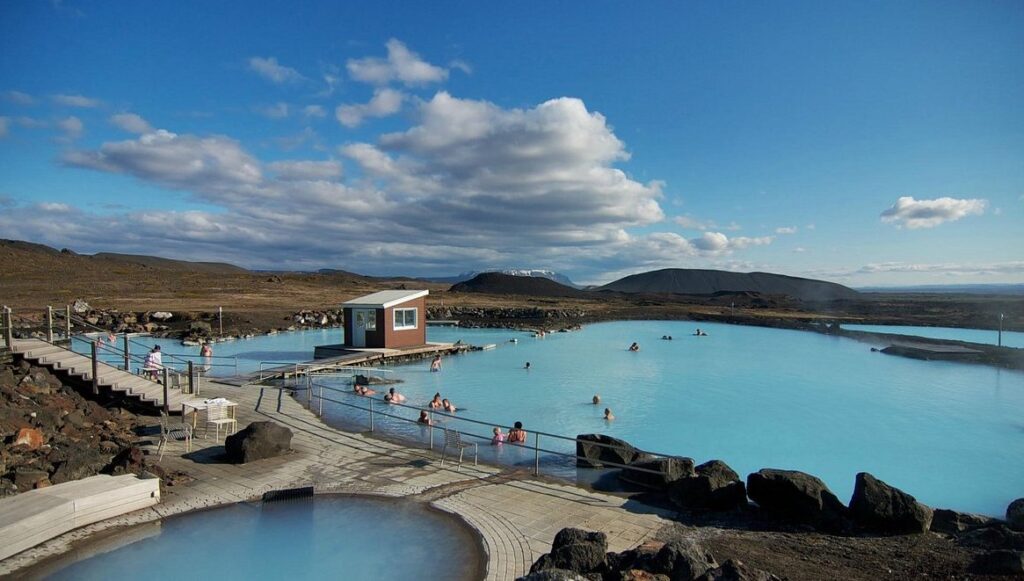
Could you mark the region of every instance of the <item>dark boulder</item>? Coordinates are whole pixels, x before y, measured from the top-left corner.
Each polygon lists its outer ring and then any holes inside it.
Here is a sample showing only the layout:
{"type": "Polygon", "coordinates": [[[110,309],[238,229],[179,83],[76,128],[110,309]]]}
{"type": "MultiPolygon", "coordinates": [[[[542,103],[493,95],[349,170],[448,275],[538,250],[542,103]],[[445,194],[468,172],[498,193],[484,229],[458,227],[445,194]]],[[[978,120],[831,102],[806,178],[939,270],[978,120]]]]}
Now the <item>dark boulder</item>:
{"type": "Polygon", "coordinates": [[[704,574],[696,579],[698,581],[781,581],[779,577],[765,571],[748,566],[738,560],[729,559],[719,567],[709,570],[704,574]]]}
{"type": "Polygon", "coordinates": [[[1020,498],[1011,502],[1008,506],[1006,512],[1006,520],[1009,526],[1014,529],[1020,531],[1024,531],[1024,498],[1020,498]]]}
{"type": "Polygon", "coordinates": [[[855,523],[866,530],[887,534],[920,534],[928,531],[933,517],[932,510],[916,500],[913,496],[893,487],[865,472],[856,475],[854,492],[850,503],[849,512],[855,523]]]}
{"type": "Polygon", "coordinates": [[[814,476],[798,471],[770,469],[763,469],[748,476],[747,489],[750,498],[767,514],[783,520],[801,524],[807,524],[823,530],[837,530],[842,528],[847,511],[846,508],[821,480],[814,476]]]}
{"type": "Polygon", "coordinates": [[[670,500],[678,507],[685,510],[702,510],[723,511],[747,506],[747,496],[744,484],[739,477],[727,464],[719,460],[712,460],[696,467],[694,476],[676,480],[669,487],[670,500]]]}
{"type": "Polygon", "coordinates": [[[245,463],[281,455],[289,452],[292,435],[291,430],[270,421],[251,422],[245,429],[225,438],[225,449],[228,460],[233,463],[245,463]]]}
{"type": "Polygon", "coordinates": [[[567,570],[582,574],[601,572],[606,568],[607,538],[605,534],[598,532],[594,533],[572,528],[566,528],[557,533],[553,542],[551,552],[543,555],[537,560],[531,568],[531,573],[555,569],[567,570]]]}
{"type": "Polygon", "coordinates": [[[25,491],[51,486],[47,471],[38,470],[24,467],[20,467],[15,470],[13,482],[19,491],[25,491]]]}
{"type": "Polygon", "coordinates": [[[140,447],[132,446],[120,451],[103,470],[104,473],[115,475],[132,474],[141,475],[146,468],[145,456],[140,447]]]}
{"type": "Polygon", "coordinates": [[[607,549],[607,535],[602,532],[592,532],[574,528],[568,527],[560,530],[553,539],[552,546],[552,551],[567,545],[586,542],[599,544],[607,549]]]}
{"type": "Polygon", "coordinates": [[[596,468],[603,467],[607,462],[616,465],[627,465],[641,458],[647,457],[628,442],[600,434],[579,434],[577,438],[576,452],[577,458],[577,466],[582,467],[596,468]]]}
{"type": "Polygon", "coordinates": [[[670,484],[682,478],[687,478],[696,476],[693,459],[684,457],[662,457],[651,459],[640,459],[633,462],[619,473],[618,478],[629,483],[661,491],[667,490],[670,484]]]}
{"type": "Polygon", "coordinates": [[[1002,524],[993,525],[975,529],[964,533],[958,537],[957,541],[961,546],[995,550],[995,549],[1024,550],[1024,533],[1014,531],[1002,524]]]}
{"type": "Polygon", "coordinates": [[[588,578],[572,571],[560,569],[548,569],[542,571],[532,572],[525,576],[517,578],[517,581],[590,581],[588,578]]]}
{"type": "Polygon", "coordinates": [[[672,579],[691,580],[718,566],[711,552],[698,542],[690,539],[683,539],[666,543],[650,561],[649,570],[654,573],[662,573],[667,575],[672,579]]]}
{"type": "Polygon", "coordinates": [[[1009,550],[997,550],[983,553],[976,556],[968,569],[973,573],[989,575],[1013,575],[1017,576],[1024,575],[1024,552],[1009,550]]]}
{"type": "Polygon", "coordinates": [[[958,535],[967,531],[990,525],[995,521],[990,517],[969,513],[963,513],[947,509],[934,509],[932,521],[930,527],[930,531],[950,535],[958,535]]]}

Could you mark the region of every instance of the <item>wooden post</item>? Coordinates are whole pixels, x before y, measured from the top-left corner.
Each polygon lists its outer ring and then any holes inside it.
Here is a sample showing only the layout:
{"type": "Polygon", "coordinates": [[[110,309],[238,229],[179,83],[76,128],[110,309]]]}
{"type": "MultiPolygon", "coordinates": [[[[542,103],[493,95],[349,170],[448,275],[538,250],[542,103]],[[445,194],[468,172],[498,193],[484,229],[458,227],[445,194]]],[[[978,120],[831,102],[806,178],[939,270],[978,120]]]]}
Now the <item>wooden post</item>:
{"type": "Polygon", "coordinates": [[[9,307],[3,306],[3,320],[5,344],[8,349],[12,349],[13,347],[12,311],[9,307]]]}
{"type": "Polygon", "coordinates": [[[71,305],[66,305],[65,310],[65,325],[66,339],[70,342],[71,340],[72,318],[72,309],[71,305]]]}
{"type": "Polygon", "coordinates": [[[126,372],[131,373],[130,346],[129,337],[127,331],[123,335],[123,351],[124,367],[126,372]]]}
{"type": "Polygon", "coordinates": [[[53,343],[54,339],[53,326],[53,307],[48,305],[47,308],[47,328],[46,335],[48,343],[53,343]]]}
{"type": "Polygon", "coordinates": [[[195,394],[195,385],[194,364],[190,359],[188,362],[188,389],[190,394],[195,394]]]}
{"type": "Polygon", "coordinates": [[[163,367],[162,371],[163,385],[163,410],[165,414],[169,414],[169,395],[168,391],[169,379],[169,373],[167,367],[163,367]]]}
{"type": "Polygon", "coordinates": [[[98,373],[98,346],[96,341],[91,342],[91,359],[92,381],[92,388],[94,396],[99,394],[98,373]]]}

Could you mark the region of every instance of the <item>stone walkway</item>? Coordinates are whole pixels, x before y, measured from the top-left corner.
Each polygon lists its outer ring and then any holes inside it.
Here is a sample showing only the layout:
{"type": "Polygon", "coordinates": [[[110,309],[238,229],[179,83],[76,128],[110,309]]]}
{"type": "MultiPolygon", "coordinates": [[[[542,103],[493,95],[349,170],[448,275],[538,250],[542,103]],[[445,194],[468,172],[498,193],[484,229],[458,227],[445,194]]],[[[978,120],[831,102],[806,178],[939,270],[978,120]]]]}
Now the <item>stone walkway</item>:
{"type": "MultiPolygon", "coordinates": [[[[239,403],[237,414],[240,429],[253,421],[272,420],[293,430],[292,454],[243,465],[222,464],[223,445],[198,435],[193,441],[193,451],[185,455],[183,443],[171,442],[160,466],[167,469],[184,471],[195,478],[194,483],[166,488],[160,505],[73,531],[0,563],[0,574],[6,574],[55,554],[66,552],[71,544],[103,530],[156,520],[163,517],[206,507],[260,498],[265,491],[313,485],[318,493],[347,493],[410,497],[461,517],[480,534],[487,558],[487,579],[504,580],[523,575],[540,555],[548,551],[555,532],[566,526],[606,532],[610,551],[623,551],[642,543],[666,523],[667,513],[619,497],[592,492],[563,483],[534,478],[523,471],[464,463],[460,472],[449,462],[442,468],[438,452],[408,447],[373,437],[332,429],[290,396],[280,398],[281,410],[276,412],[278,390],[267,388],[256,410],[262,388],[227,386],[211,382],[203,385],[202,397],[222,396],[239,403]]],[[[155,445],[146,461],[155,462],[155,445]]]]}

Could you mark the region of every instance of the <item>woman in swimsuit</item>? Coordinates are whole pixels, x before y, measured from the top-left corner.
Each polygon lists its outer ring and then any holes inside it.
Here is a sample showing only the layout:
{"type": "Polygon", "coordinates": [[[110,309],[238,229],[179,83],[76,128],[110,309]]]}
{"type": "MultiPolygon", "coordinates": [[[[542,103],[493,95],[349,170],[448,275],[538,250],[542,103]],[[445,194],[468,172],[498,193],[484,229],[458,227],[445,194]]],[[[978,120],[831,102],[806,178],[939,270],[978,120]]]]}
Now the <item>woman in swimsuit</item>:
{"type": "Polygon", "coordinates": [[[507,441],[510,443],[525,443],[527,438],[527,434],[522,426],[522,422],[517,421],[512,429],[508,433],[507,441]]]}

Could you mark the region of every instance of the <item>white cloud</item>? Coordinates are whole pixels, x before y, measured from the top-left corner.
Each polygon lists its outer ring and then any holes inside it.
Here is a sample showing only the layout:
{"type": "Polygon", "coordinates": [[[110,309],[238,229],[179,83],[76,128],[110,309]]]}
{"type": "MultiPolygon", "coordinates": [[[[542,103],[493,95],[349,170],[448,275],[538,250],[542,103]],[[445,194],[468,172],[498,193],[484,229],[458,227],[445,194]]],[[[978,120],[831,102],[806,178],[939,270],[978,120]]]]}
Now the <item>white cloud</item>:
{"type": "Polygon", "coordinates": [[[0,138],[6,137],[9,133],[10,118],[4,117],[0,117],[0,138]]]}
{"type": "Polygon", "coordinates": [[[111,116],[110,121],[115,125],[125,131],[131,133],[142,134],[151,132],[153,130],[149,123],[139,115],[132,113],[121,113],[111,116]]]}
{"type": "Polygon", "coordinates": [[[68,107],[85,108],[95,108],[101,105],[103,103],[96,99],[78,95],[56,94],[51,96],[52,101],[59,105],[68,107]]]}
{"type": "Polygon", "coordinates": [[[472,67],[467,63],[460,59],[455,59],[449,63],[449,69],[459,70],[460,71],[467,75],[471,75],[473,71],[472,67]]]}
{"type": "Polygon", "coordinates": [[[282,161],[270,163],[267,168],[276,175],[278,179],[290,181],[319,180],[336,180],[342,176],[342,167],[340,162],[334,161],[282,161]]]}
{"type": "Polygon", "coordinates": [[[710,221],[706,222],[701,221],[689,215],[685,215],[681,216],[677,216],[672,220],[684,228],[700,230],[705,230],[716,227],[715,223],[710,221]]]}
{"type": "Polygon", "coordinates": [[[277,84],[291,83],[305,79],[299,72],[292,68],[280,64],[275,57],[251,57],[248,61],[248,68],[265,79],[277,84]]]}
{"type": "Polygon", "coordinates": [[[63,132],[62,140],[67,141],[72,141],[78,139],[84,131],[84,124],[80,119],[74,116],[70,116],[56,122],[57,127],[63,132]]]}
{"type": "Polygon", "coordinates": [[[346,127],[353,128],[361,124],[366,117],[379,118],[393,115],[399,111],[405,96],[402,92],[387,88],[382,88],[376,90],[370,101],[365,104],[350,104],[338,106],[335,113],[338,121],[346,127]]]}
{"type": "Polygon", "coordinates": [[[795,225],[790,227],[780,227],[775,229],[775,234],[786,235],[794,234],[799,230],[795,225]]]}
{"type": "Polygon", "coordinates": [[[929,200],[916,200],[912,197],[907,196],[899,198],[893,206],[881,213],[881,221],[887,223],[895,223],[897,227],[905,227],[909,229],[931,228],[947,222],[955,221],[969,215],[978,215],[983,214],[988,202],[983,199],[960,199],[945,197],[929,200]]]}
{"type": "Polygon", "coordinates": [[[791,251],[794,253],[805,253],[806,251],[807,250],[803,247],[796,247],[791,251]]]}
{"type": "Polygon", "coordinates": [[[322,106],[318,105],[308,105],[303,108],[302,113],[304,117],[311,118],[322,118],[326,116],[326,111],[322,106]]]}
{"type": "Polygon", "coordinates": [[[396,80],[408,86],[415,86],[441,82],[448,78],[448,70],[431,64],[421,59],[419,55],[411,51],[398,39],[390,39],[386,44],[388,55],[386,59],[375,57],[348,60],[346,65],[349,75],[355,80],[376,85],[385,85],[396,80]]]}
{"type": "Polygon", "coordinates": [[[14,90],[4,92],[4,99],[6,100],[19,105],[34,105],[36,102],[35,98],[26,93],[14,90]]]}
{"type": "Polygon", "coordinates": [[[938,273],[958,275],[971,275],[1024,274],[1024,261],[1010,261],[1008,262],[963,264],[959,263],[914,263],[894,262],[870,263],[854,271],[863,274],[886,273],[938,273]]]}
{"type": "Polygon", "coordinates": [[[721,232],[706,232],[701,236],[690,241],[695,248],[708,254],[724,254],[754,246],[768,245],[772,243],[773,237],[769,236],[753,238],[749,237],[736,237],[731,239],[721,232]]]}
{"type": "Polygon", "coordinates": [[[256,107],[255,111],[259,114],[270,119],[282,119],[287,118],[290,114],[290,108],[288,104],[283,102],[279,102],[274,104],[256,107]]]}

